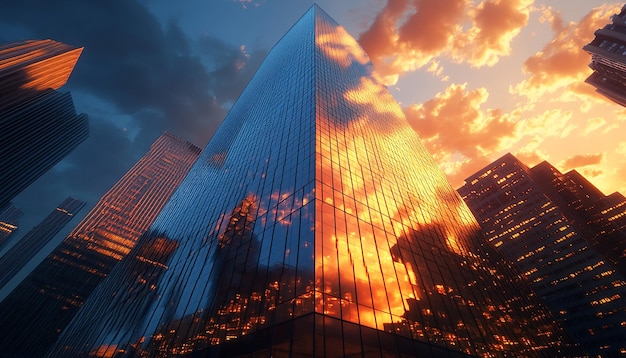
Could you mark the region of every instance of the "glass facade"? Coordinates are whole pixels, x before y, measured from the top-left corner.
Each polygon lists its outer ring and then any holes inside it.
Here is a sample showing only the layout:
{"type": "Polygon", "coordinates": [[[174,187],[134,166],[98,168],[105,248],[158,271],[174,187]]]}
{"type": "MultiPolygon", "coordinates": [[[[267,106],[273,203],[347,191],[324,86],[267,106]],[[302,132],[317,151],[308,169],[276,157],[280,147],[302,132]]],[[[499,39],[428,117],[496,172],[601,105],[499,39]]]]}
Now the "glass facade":
{"type": "Polygon", "coordinates": [[[0,182],[2,186],[0,193],[0,210],[7,206],[13,198],[66,156],[88,137],[88,122],[86,114],[76,114],[70,94],[55,91],[65,84],[83,49],[50,40],[38,40],[36,41],[24,41],[0,46],[0,129],[0,182]]]}
{"type": "Polygon", "coordinates": [[[48,39],[46,40],[28,40],[0,45],[0,112],[25,102],[46,90],[56,90],[65,85],[83,49],[48,39]]]}
{"type": "Polygon", "coordinates": [[[30,231],[17,243],[2,256],[0,258],[0,289],[6,284],[65,226],[84,206],[85,202],[69,197],[68,197],[40,223],[30,231]]]}
{"type": "Polygon", "coordinates": [[[491,264],[485,257],[498,255],[481,246],[478,224],[422,145],[355,40],[317,6],[312,7],[273,48],[187,176],[145,235],[90,297],[50,351],[49,356],[243,356],[249,357],[444,356],[556,355],[567,347],[567,340],[544,309],[520,293],[525,290],[503,278],[512,272],[507,263],[491,264]],[[534,311],[535,315],[521,315],[522,310],[534,311]]]}
{"type": "Polygon", "coordinates": [[[133,247],[141,235],[145,233],[176,188],[181,182],[200,153],[201,149],[166,132],[154,142],[148,152],[107,192],[65,239],[0,303],[0,356],[11,356],[40,357],[45,353],[94,289],[111,270],[133,247]]]}
{"type": "Polygon", "coordinates": [[[592,244],[599,234],[603,241],[615,240],[606,229],[593,225],[594,202],[602,204],[604,195],[577,174],[570,173],[563,175],[545,161],[530,169],[512,155],[507,154],[468,178],[465,184],[459,191],[479,221],[485,233],[487,242],[516,265],[531,284],[538,297],[549,307],[571,336],[590,356],[617,356],[626,353],[626,306],[623,301],[626,296],[626,283],[623,276],[592,244]]]}

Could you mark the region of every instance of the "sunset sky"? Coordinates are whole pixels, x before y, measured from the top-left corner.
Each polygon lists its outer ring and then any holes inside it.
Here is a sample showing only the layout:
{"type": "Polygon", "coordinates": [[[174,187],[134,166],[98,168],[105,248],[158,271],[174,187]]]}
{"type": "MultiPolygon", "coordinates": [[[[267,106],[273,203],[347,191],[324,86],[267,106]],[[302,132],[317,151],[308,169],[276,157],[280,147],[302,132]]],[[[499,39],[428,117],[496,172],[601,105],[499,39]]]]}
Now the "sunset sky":
{"type": "MultiPolygon", "coordinates": [[[[594,0],[581,1],[561,0],[393,0],[339,1],[323,0],[316,2],[363,45],[394,96],[403,106],[408,119],[456,188],[462,185],[465,178],[509,151],[531,166],[545,159],[564,172],[575,168],[607,194],[616,191],[626,193],[626,138],[626,110],[596,93],[584,80],[590,73],[590,56],[581,49],[622,5],[594,0]]],[[[100,196],[118,180],[165,130],[201,146],[205,145],[272,45],[314,2],[289,0],[97,1],[70,0],[60,7],[54,2],[26,0],[3,4],[0,13],[0,42],[48,38],[85,48],[65,89],[71,92],[78,111],[89,115],[91,135],[78,149],[14,200],[25,211],[22,236],[68,195],[87,201],[81,217],[93,206],[100,196]]],[[[57,241],[79,222],[77,218],[58,236],[57,241]]]]}

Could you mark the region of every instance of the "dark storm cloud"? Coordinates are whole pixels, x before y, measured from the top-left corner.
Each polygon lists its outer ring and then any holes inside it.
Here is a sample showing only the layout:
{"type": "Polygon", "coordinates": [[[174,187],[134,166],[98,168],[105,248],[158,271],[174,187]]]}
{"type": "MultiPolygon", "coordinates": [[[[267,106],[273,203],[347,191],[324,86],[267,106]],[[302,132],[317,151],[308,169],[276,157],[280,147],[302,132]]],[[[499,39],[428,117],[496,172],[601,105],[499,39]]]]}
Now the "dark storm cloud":
{"type": "MultiPolygon", "coordinates": [[[[82,217],[93,206],[104,192],[114,183],[138,160],[139,156],[133,154],[133,146],[123,131],[109,122],[98,118],[90,118],[90,137],[68,156],[62,163],[46,173],[13,200],[28,215],[21,221],[22,235],[40,220],[52,211],[55,206],[68,196],[82,200],[89,203],[78,216],[82,217]]],[[[69,225],[75,225],[79,222],[75,220],[69,225]]]]}
{"type": "MultiPolygon", "coordinates": [[[[70,80],[71,88],[88,92],[113,104],[122,113],[133,115],[148,110],[159,114],[165,121],[159,133],[166,129],[199,145],[204,145],[208,140],[225,114],[221,104],[234,100],[250,77],[259,62],[249,63],[247,56],[240,48],[223,43],[208,36],[203,40],[191,41],[173,20],[164,26],[140,3],[133,1],[66,1],[62,7],[55,2],[31,1],[14,2],[4,5],[0,15],[0,21],[14,26],[19,25],[29,30],[34,38],[49,38],[85,48],[70,80]],[[215,49],[205,46],[206,38],[220,46],[215,49]],[[204,63],[211,63],[213,68],[207,68],[204,63]]],[[[137,124],[153,126],[143,121],[137,124]]]]}
{"type": "Polygon", "coordinates": [[[47,173],[16,198],[15,203],[23,208],[27,215],[35,215],[38,219],[27,219],[23,226],[27,230],[49,212],[66,196],[70,195],[88,202],[83,214],[148,150],[151,143],[166,130],[199,146],[204,146],[214,132],[226,113],[226,109],[237,97],[264,57],[262,53],[248,55],[243,48],[225,43],[211,36],[189,37],[173,19],[164,25],[141,3],[132,0],[106,1],[69,0],[64,2],[25,0],[4,2],[0,11],[0,26],[3,30],[0,39],[7,42],[25,39],[50,39],[85,48],[64,90],[88,94],[83,99],[95,98],[99,104],[113,107],[109,112],[132,119],[123,125],[138,133],[131,139],[118,126],[111,124],[115,119],[100,115],[90,117],[90,137],[59,165],[47,173]]]}
{"type": "Polygon", "coordinates": [[[263,51],[256,52],[252,54],[247,54],[245,49],[240,48],[234,51],[232,46],[214,37],[205,35],[195,42],[199,53],[209,62],[205,62],[207,67],[211,68],[210,77],[212,92],[220,103],[224,103],[236,99],[267,54],[263,51]]]}

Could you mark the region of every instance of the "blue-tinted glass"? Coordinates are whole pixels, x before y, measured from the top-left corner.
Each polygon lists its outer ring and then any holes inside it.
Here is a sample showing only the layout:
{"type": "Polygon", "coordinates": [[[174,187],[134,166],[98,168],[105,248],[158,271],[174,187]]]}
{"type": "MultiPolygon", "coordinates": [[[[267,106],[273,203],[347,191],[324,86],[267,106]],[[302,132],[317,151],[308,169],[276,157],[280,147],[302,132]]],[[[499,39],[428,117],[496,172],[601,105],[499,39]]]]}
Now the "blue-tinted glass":
{"type": "Polygon", "coordinates": [[[315,355],[342,356],[362,351],[365,356],[413,356],[432,343],[451,355],[485,355],[510,350],[523,354],[537,348],[554,349],[535,333],[539,330],[528,318],[518,321],[506,318],[512,310],[499,289],[492,287],[500,274],[478,255],[478,225],[416,136],[364,53],[352,36],[315,6],[273,48],[185,180],[131,256],[109,277],[57,344],[55,353],[94,352],[110,347],[118,352],[168,356],[206,349],[227,356],[252,334],[261,343],[260,354],[297,352],[300,338],[315,355]],[[299,322],[310,321],[309,338],[279,334],[277,325],[291,320],[301,333],[307,331],[299,322]],[[112,287],[124,291],[124,302],[105,294],[112,287]],[[396,336],[415,338],[421,344],[399,344],[396,336]],[[150,274],[149,278],[131,267],[137,259],[150,274]],[[163,254],[140,261],[142,250],[163,254]],[[101,320],[91,320],[97,311],[101,320]]]}

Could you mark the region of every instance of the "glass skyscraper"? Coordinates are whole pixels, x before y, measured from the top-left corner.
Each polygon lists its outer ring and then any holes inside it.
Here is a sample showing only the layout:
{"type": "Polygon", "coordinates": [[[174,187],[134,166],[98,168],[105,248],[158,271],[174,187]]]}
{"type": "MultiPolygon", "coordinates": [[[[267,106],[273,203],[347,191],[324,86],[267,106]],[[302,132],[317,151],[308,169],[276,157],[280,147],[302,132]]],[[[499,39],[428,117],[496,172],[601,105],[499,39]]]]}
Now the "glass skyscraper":
{"type": "Polygon", "coordinates": [[[273,48],[187,176],[139,243],[97,288],[49,352],[49,356],[91,356],[95,357],[148,356],[336,357],[353,356],[477,356],[557,354],[566,340],[546,312],[519,293],[524,290],[502,279],[507,274],[480,255],[488,252],[480,245],[478,224],[423,146],[355,40],[316,5],[309,10],[273,48]],[[523,308],[538,313],[534,318],[519,314],[523,308]]]}
{"type": "Polygon", "coordinates": [[[57,90],[65,85],[84,48],[79,48],[52,40],[45,40],[27,40],[0,45],[0,111],[26,102],[47,90],[57,90]]]}
{"type": "Polygon", "coordinates": [[[132,248],[140,237],[148,228],[173,192],[183,179],[202,150],[166,132],[154,142],[148,152],[111,188],[72,231],[0,304],[0,356],[39,357],[43,355],[97,285],[132,248]]]}
{"type": "Polygon", "coordinates": [[[50,40],[30,40],[0,46],[0,129],[0,182],[2,186],[0,193],[0,210],[7,206],[13,198],[66,156],[88,137],[88,117],[83,114],[76,114],[70,94],[55,91],[66,83],[83,49],[50,40]]]}

